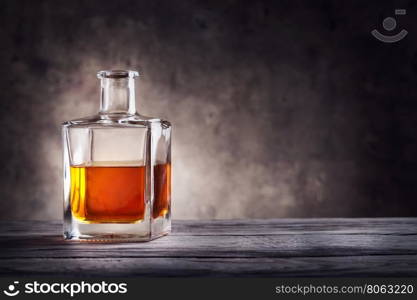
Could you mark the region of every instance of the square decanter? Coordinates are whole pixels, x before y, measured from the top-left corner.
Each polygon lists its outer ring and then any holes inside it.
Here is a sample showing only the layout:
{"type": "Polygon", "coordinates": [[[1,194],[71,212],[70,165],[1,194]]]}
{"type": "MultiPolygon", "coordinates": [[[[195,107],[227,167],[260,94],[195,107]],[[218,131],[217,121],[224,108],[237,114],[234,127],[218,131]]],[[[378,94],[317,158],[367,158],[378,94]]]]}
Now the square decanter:
{"type": "Polygon", "coordinates": [[[171,228],[171,126],[168,121],[157,118],[146,117],[138,114],[135,108],[135,90],[134,81],[138,74],[134,71],[114,70],[116,71],[100,71],[97,76],[101,81],[101,100],[99,113],[94,116],[68,121],[62,124],[64,176],[64,237],[71,240],[122,241],[147,241],[168,234],[171,228]]]}

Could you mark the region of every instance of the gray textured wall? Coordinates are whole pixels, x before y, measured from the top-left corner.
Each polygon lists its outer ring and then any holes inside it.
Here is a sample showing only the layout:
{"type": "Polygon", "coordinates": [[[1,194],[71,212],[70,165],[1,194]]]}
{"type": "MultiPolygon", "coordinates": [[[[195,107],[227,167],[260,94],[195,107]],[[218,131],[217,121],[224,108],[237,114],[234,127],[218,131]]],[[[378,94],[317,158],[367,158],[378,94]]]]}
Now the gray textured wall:
{"type": "Polygon", "coordinates": [[[1,1],[0,21],[1,159],[1,196],[0,219],[58,219],[62,216],[60,126],[61,121],[95,113],[99,106],[98,82],[94,76],[97,70],[120,68],[139,69],[143,75],[138,84],[137,107],[142,114],[165,117],[174,124],[173,157],[173,213],[175,218],[300,217],[335,216],[417,216],[417,137],[415,132],[417,123],[417,30],[416,5],[411,1],[230,1],[1,1]],[[373,27],[381,28],[382,18],[393,15],[393,8],[408,8],[408,16],[397,17],[398,25],[410,31],[409,36],[397,44],[382,44],[368,34],[373,27]]]}

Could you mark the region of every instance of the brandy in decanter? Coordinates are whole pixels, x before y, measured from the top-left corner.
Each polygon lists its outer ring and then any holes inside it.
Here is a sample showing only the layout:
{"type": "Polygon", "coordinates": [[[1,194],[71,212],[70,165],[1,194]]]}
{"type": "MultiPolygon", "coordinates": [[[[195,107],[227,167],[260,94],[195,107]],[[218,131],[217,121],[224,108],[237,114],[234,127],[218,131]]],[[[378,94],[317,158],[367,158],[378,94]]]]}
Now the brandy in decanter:
{"type": "Polygon", "coordinates": [[[120,240],[147,241],[168,234],[171,228],[171,125],[168,121],[158,118],[146,117],[137,113],[135,107],[135,79],[139,74],[135,71],[115,70],[97,72],[101,85],[101,93],[100,110],[97,115],[64,122],[62,127],[64,170],[64,238],[74,240],[120,240]]]}

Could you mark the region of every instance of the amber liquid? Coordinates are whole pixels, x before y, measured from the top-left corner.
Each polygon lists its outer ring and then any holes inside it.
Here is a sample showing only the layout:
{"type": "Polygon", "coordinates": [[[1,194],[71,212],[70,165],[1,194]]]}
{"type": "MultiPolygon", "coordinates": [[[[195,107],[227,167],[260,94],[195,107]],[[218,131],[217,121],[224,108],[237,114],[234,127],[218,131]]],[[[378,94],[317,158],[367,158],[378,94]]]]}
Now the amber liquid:
{"type": "Polygon", "coordinates": [[[165,215],[169,212],[170,208],[171,196],[171,164],[157,164],[154,168],[154,202],[152,214],[154,219],[165,215]]]}
{"type": "MultiPolygon", "coordinates": [[[[145,212],[145,190],[146,168],[143,166],[73,166],[70,168],[71,176],[71,188],[70,195],[71,207],[73,216],[79,220],[89,223],[133,223],[143,221],[145,212]]],[[[169,212],[171,188],[171,175],[170,164],[159,164],[154,167],[154,203],[152,214],[154,218],[164,216],[169,212]]]]}

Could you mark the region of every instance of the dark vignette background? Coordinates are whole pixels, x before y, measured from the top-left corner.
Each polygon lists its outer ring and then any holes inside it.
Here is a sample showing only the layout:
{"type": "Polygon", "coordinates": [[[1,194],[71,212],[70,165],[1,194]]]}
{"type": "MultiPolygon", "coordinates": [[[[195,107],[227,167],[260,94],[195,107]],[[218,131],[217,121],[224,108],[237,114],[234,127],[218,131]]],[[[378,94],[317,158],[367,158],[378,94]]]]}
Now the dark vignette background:
{"type": "Polygon", "coordinates": [[[120,68],[139,69],[143,75],[138,84],[138,107],[141,113],[165,117],[174,124],[173,161],[174,165],[173,213],[175,218],[221,218],[407,216],[417,216],[417,10],[415,1],[234,1],[0,1],[0,92],[1,219],[58,219],[62,216],[61,181],[60,122],[93,113],[98,109],[98,82],[95,77],[96,70],[120,68]],[[394,8],[407,8],[407,16],[396,16],[399,29],[408,29],[409,35],[397,44],[384,44],[374,39],[369,33],[374,27],[384,32],[380,23],[385,17],[394,16],[394,8]]]}

